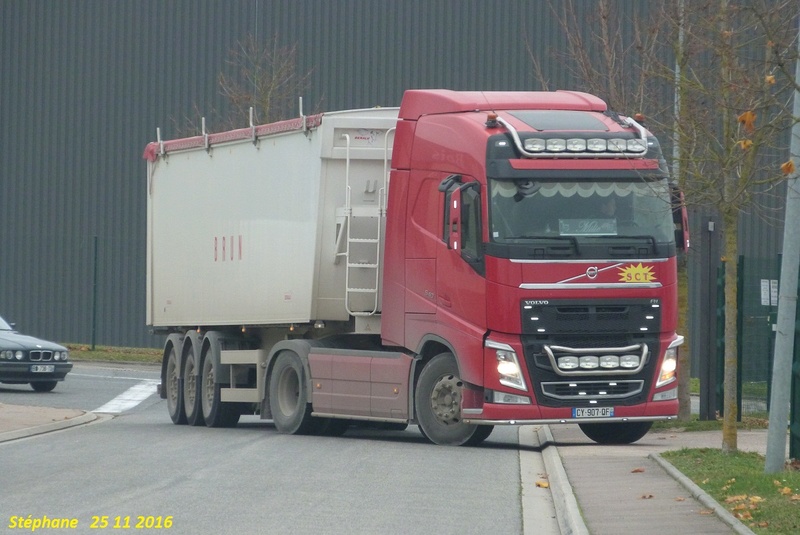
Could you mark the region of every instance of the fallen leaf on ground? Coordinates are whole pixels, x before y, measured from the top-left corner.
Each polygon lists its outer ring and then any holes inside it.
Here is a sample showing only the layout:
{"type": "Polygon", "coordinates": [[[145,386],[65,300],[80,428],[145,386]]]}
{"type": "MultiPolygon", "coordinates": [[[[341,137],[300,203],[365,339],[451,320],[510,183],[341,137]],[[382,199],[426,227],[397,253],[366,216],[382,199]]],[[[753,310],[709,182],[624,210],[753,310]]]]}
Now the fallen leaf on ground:
{"type": "Polygon", "coordinates": [[[541,480],[537,480],[535,484],[537,486],[535,487],[544,488],[549,488],[549,484],[547,481],[541,480]]]}
{"type": "Polygon", "coordinates": [[[734,503],[742,501],[748,498],[749,497],[745,494],[741,495],[730,496],[725,499],[725,503],[734,503]]]}
{"type": "Polygon", "coordinates": [[[655,497],[651,494],[646,494],[641,496],[641,499],[651,499],[655,497]]]}
{"type": "Polygon", "coordinates": [[[641,467],[639,467],[632,470],[631,473],[641,473],[645,472],[645,469],[641,467]]]}

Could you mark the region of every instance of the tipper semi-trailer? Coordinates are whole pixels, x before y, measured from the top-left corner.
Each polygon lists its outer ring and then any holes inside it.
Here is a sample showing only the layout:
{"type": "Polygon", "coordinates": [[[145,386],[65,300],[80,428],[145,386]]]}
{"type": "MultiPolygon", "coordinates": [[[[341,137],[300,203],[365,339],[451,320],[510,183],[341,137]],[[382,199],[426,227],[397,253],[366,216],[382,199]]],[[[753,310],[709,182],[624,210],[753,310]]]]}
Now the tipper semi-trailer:
{"type": "Polygon", "coordinates": [[[611,112],[600,98],[581,92],[460,92],[445,90],[408,90],[399,107],[340,111],[214,134],[150,143],[143,154],[147,160],[147,324],[165,337],[160,390],[174,424],[235,426],[243,414],[258,414],[284,433],[337,435],[362,422],[394,430],[414,423],[435,444],[475,445],[487,438],[495,425],[577,423],[588,437],[600,443],[628,443],[640,439],[655,421],[677,416],[677,351],[684,338],[677,334],[677,253],[689,245],[680,193],[671,181],[657,140],[639,121],[611,112]]]}

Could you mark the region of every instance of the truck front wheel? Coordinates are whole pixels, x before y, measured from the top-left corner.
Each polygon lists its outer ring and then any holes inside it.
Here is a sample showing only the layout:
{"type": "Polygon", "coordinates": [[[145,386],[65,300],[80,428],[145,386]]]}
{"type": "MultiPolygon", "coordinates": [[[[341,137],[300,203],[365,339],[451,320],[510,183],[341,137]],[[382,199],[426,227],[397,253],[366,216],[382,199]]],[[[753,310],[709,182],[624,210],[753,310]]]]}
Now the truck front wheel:
{"type": "Polygon", "coordinates": [[[600,444],[629,444],[637,441],[645,436],[652,426],[652,422],[612,422],[610,423],[591,423],[579,424],[580,429],[590,439],[600,444]]]}
{"type": "Polygon", "coordinates": [[[443,445],[476,445],[489,436],[493,426],[480,426],[464,423],[461,417],[462,382],[459,377],[456,359],[452,353],[441,353],[427,363],[421,372],[415,391],[415,400],[417,420],[423,435],[433,443],[443,445]]]}
{"type": "Polygon", "coordinates": [[[207,350],[203,356],[201,374],[200,395],[202,408],[202,412],[205,423],[208,427],[233,427],[238,423],[240,416],[239,404],[235,403],[222,403],[220,389],[223,385],[216,383],[217,368],[212,357],[207,350]]]}
{"type": "Polygon", "coordinates": [[[173,423],[177,425],[183,425],[187,423],[183,403],[183,397],[181,385],[179,377],[180,364],[174,347],[172,347],[167,357],[167,359],[164,382],[168,412],[173,423]]]}
{"type": "Polygon", "coordinates": [[[283,351],[278,355],[270,377],[269,400],[275,426],[279,432],[289,434],[306,434],[314,432],[317,421],[311,415],[311,407],[308,401],[307,388],[304,367],[298,355],[291,351],[283,351]]]}

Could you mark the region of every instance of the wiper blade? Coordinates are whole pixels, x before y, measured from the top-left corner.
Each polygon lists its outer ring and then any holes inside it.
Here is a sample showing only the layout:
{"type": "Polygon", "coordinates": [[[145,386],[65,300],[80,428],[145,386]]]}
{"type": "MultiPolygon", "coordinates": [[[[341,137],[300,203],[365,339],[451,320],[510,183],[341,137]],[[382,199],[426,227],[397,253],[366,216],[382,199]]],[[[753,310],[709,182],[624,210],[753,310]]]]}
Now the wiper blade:
{"type": "Polygon", "coordinates": [[[577,253],[579,254],[579,244],[577,238],[574,236],[554,236],[532,235],[523,235],[519,236],[514,236],[504,238],[506,239],[519,239],[542,240],[548,240],[569,241],[572,245],[577,253]]]}
{"type": "Polygon", "coordinates": [[[613,239],[618,240],[644,240],[648,241],[652,245],[655,250],[656,246],[656,238],[651,235],[609,235],[605,236],[595,236],[601,238],[613,239]]]}

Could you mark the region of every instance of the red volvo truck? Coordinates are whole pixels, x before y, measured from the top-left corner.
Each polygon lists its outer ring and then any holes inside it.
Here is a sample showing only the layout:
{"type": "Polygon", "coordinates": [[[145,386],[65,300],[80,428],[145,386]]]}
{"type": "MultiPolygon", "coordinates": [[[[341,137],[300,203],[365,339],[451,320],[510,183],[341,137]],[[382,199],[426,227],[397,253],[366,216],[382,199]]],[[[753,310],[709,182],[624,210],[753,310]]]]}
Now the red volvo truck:
{"type": "Polygon", "coordinates": [[[413,424],[435,444],[475,445],[487,438],[495,425],[577,423],[588,437],[600,443],[628,443],[640,439],[655,421],[675,418],[678,410],[676,372],[678,347],[684,338],[677,334],[677,252],[687,246],[685,213],[655,137],[637,121],[610,111],[600,98],[581,92],[459,92],[444,90],[408,90],[400,106],[327,113],[221,133],[152,143],[146,147],[148,215],[147,242],[147,324],[165,336],[160,392],[174,424],[235,426],[242,414],[259,414],[285,433],[339,434],[360,423],[394,429],[413,424]]]}

